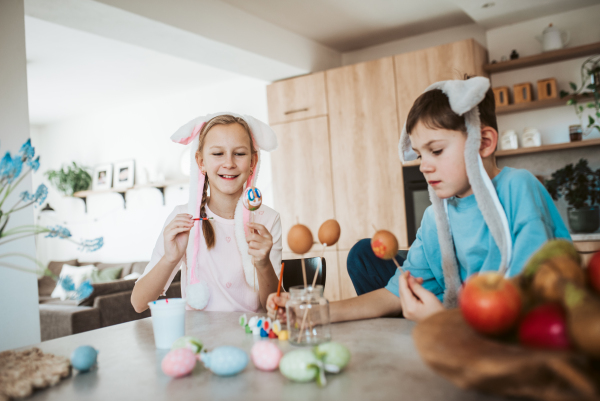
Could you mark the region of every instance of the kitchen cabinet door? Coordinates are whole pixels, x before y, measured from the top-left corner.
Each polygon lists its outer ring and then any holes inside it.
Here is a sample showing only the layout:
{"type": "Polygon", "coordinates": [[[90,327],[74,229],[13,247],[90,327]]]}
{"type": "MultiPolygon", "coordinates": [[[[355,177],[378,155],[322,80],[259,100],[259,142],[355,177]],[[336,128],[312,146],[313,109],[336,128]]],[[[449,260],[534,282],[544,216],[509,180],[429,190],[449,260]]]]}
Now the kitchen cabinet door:
{"type": "MultiPolygon", "coordinates": [[[[329,219],[335,218],[334,211],[330,154],[330,149],[327,116],[282,124],[272,125],[278,140],[278,148],[271,155],[275,210],[280,213],[283,230],[283,252],[291,252],[287,242],[287,234],[290,228],[298,221],[310,229],[316,242],[318,230],[321,224],[329,219]]],[[[312,250],[321,251],[322,247],[316,243],[312,250]]],[[[331,250],[337,249],[332,246],[331,250]]]]}
{"type": "Polygon", "coordinates": [[[394,78],[393,59],[389,57],[382,59],[326,71],[331,145],[331,156],[335,213],[342,229],[338,249],[348,251],[358,240],[374,235],[374,227],[391,231],[398,237],[400,244],[407,244],[402,169],[397,150],[399,135],[394,78]]]}
{"type": "Polygon", "coordinates": [[[473,39],[461,41],[412,52],[402,54],[394,56],[398,111],[400,131],[404,125],[409,111],[416,98],[423,93],[428,86],[438,81],[456,79],[462,79],[465,74],[483,76],[488,76],[483,70],[483,64],[487,62],[487,50],[473,39]]]}
{"type": "Polygon", "coordinates": [[[276,82],[267,87],[268,108],[269,120],[271,124],[276,124],[327,115],[327,108],[324,73],[322,72],[276,82]]]}

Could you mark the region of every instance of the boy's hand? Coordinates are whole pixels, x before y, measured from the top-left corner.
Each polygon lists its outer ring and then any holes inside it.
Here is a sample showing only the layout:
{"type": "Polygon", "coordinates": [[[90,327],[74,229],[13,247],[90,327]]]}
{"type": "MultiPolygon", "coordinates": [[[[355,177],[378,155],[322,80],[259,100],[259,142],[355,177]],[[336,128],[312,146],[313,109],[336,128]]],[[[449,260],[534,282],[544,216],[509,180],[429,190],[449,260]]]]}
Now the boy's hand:
{"type": "Polygon", "coordinates": [[[290,297],[289,293],[281,293],[279,298],[276,293],[273,293],[268,296],[267,301],[267,309],[268,315],[272,320],[278,319],[282,324],[286,323],[286,311],[285,306],[290,297]],[[275,309],[277,305],[279,307],[276,313],[275,309]]]}
{"type": "Polygon", "coordinates": [[[254,263],[257,268],[265,267],[270,265],[269,255],[273,244],[272,236],[271,235],[264,225],[256,223],[248,223],[247,225],[250,230],[250,234],[248,234],[246,238],[249,247],[248,254],[254,257],[254,263]]]}
{"type": "Polygon", "coordinates": [[[399,290],[403,314],[405,318],[415,321],[419,321],[444,309],[443,305],[433,293],[422,287],[423,278],[413,278],[407,270],[399,277],[399,290]]]}

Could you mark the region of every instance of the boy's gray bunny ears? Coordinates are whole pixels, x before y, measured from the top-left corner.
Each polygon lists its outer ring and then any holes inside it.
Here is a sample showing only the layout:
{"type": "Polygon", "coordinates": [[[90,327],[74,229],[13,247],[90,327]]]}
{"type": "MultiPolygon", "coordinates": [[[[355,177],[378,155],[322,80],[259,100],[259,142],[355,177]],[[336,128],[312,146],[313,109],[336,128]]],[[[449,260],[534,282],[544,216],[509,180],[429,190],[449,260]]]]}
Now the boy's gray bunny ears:
{"type": "MultiPolygon", "coordinates": [[[[485,98],[486,93],[490,87],[490,80],[484,77],[475,77],[465,80],[455,80],[441,81],[433,84],[424,91],[425,92],[435,89],[441,90],[448,98],[451,109],[458,115],[461,116],[475,107],[485,98]]],[[[399,147],[399,153],[400,159],[404,162],[415,160],[417,156],[412,147],[409,136],[406,130],[406,122],[400,138],[399,147]]]]}
{"type": "Polygon", "coordinates": [[[197,117],[190,121],[178,129],[170,138],[175,142],[186,145],[192,142],[198,135],[205,123],[217,116],[222,115],[230,115],[241,118],[246,121],[251,131],[253,139],[260,150],[264,150],[269,152],[277,149],[277,139],[275,133],[269,125],[249,115],[244,115],[228,112],[220,112],[197,117]]]}

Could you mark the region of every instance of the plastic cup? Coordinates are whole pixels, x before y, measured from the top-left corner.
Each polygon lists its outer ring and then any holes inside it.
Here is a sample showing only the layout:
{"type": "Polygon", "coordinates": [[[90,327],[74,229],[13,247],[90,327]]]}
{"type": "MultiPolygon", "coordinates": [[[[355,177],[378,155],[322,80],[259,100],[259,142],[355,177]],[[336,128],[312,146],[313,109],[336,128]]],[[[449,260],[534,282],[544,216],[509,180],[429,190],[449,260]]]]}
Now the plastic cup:
{"type": "Polygon", "coordinates": [[[180,298],[171,298],[154,301],[148,303],[151,313],[156,348],[161,349],[170,349],[173,343],[179,338],[185,335],[185,308],[186,303],[184,299],[180,298]]]}

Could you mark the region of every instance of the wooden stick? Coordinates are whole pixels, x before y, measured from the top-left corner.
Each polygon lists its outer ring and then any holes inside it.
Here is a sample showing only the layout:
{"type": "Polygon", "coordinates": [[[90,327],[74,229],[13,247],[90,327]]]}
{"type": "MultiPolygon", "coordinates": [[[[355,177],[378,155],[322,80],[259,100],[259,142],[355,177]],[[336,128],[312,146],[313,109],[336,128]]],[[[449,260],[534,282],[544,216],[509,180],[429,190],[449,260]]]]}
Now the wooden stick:
{"type": "MultiPolygon", "coordinates": [[[[281,296],[280,295],[282,285],[282,281],[284,269],[284,263],[282,262],[280,275],[279,280],[277,293],[277,297],[281,296]]],[[[278,306],[276,303],[275,313],[275,317],[277,316],[278,306]]]]}
{"type": "Polygon", "coordinates": [[[308,312],[308,307],[305,311],[301,325],[301,329],[300,329],[297,342],[300,343],[306,320],[308,312]]]}
{"type": "Polygon", "coordinates": [[[304,258],[304,254],[303,253],[301,260],[302,270],[303,276],[304,286],[305,290],[307,286],[307,280],[305,264],[304,258]]]}
{"type": "MultiPolygon", "coordinates": [[[[254,264],[254,257],[252,257],[252,264],[254,268],[253,271],[253,292],[256,292],[256,268],[254,264]]],[[[254,218],[255,216],[254,211],[251,211],[250,218],[250,223],[254,223],[254,218]]],[[[249,229],[250,233],[253,233],[254,231],[253,229],[249,229]]]]}
{"type": "Polygon", "coordinates": [[[395,258],[394,256],[392,259],[396,266],[400,271],[401,273],[405,272],[403,270],[396,259],[395,258]]]}
{"type": "MultiPolygon", "coordinates": [[[[298,342],[300,342],[302,334],[305,324],[308,312],[308,307],[305,311],[302,322],[298,338],[298,342]]],[[[321,262],[321,266],[315,273],[313,279],[312,285],[312,289],[314,290],[319,272],[322,270],[322,260],[321,262]]],[[[321,258],[323,258],[323,256],[327,247],[327,244],[323,244],[323,249],[321,258]]]]}

